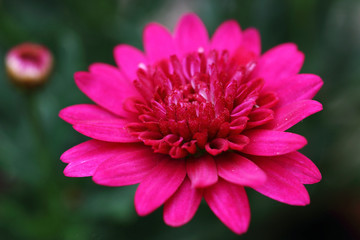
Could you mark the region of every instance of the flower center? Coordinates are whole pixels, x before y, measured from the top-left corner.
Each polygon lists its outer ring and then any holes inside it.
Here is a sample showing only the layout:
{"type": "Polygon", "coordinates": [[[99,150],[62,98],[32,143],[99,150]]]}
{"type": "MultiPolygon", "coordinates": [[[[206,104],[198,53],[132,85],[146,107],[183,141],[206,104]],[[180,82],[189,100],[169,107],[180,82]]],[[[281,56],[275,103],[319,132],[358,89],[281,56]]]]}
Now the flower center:
{"type": "Polygon", "coordinates": [[[19,57],[23,62],[27,64],[31,64],[37,67],[41,66],[42,62],[42,61],[41,57],[37,54],[32,52],[24,52],[20,54],[19,57]]]}
{"type": "Polygon", "coordinates": [[[168,154],[173,158],[183,158],[190,154],[198,154],[205,151],[212,155],[217,155],[229,149],[239,151],[249,142],[248,138],[242,133],[248,129],[260,126],[265,124],[273,119],[273,112],[271,108],[277,103],[277,98],[274,93],[262,91],[263,83],[262,79],[255,79],[251,80],[250,76],[255,64],[251,54],[240,49],[234,56],[230,57],[227,51],[220,52],[213,50],[206,54],[202,52],[189,54],[181,59],[175,55],[152,66],[140,65],[134,84],[144,99],[130,99],[126,104],[126,108],[137,115],[138,121],[127,125],[128,131],[143,141],[145,145],[153,146],[154,152],[168,154]]]}

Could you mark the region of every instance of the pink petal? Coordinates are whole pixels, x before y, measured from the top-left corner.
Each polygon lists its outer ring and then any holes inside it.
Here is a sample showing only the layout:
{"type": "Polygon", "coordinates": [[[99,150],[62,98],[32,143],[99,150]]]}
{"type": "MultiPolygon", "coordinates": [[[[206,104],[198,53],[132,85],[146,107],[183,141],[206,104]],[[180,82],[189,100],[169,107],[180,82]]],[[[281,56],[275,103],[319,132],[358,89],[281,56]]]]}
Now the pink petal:
{"type": "Polygon", "coordinates": [[[130,96],[131,97],[141,97],[140,93],[137,90],[134,85],[132,81],[129,81],[122,71],[121,71],[116,67],[108,64],[102,63],[94,63],[90,65],[89,69],[90,73],[94,74],[102,79],[106,78],[110,78],[112,81],[116,81],[118,85],[120,85],[122,91],[121,94],[130,96]]]}
{"type": "MultiPolygon", "coordinates": [[[[248,121],[248,117],[234,117],[230,123],[230,129],[231,135],[235,135],[239,134],[245,129],[247,121],[248,121]]],[[[229,145],[230,148],[233,146],[229,145]]]]}
{"type": "Polygon", "coordinates": [[[72,177],[83,177],[92,176],[97,168],[101,163],[122,153],[127,149],[141,147],[141,145],[135,144],[127,144],[111,143],[94,140],[89,140],[74,147],[66,151],[60,158],[64,162],[69,163],[64,171],[65,176],[72,177]]]}
{"type": "Polygon", "coordinates": [[[212,156],[208,155],[204,155],[198,158],[191,158],[187,159],[186,164],[186,166],[187,174],[191,181],[192,185],[192,187],[197,188],[207,187],[212,185],[216,183],[218,179],[217,171],[215,162],[212,156]]]}
{"type": "Polygon", "coordinates": [[[109,186],[119,186],[130,185],[138,183],[142,181],[151,171],[157,164],[159,160],[165,156],[153,153],[153,150],[149,147],[142,145],[127,145],[120,150],[119,150],[117,154],[100,164],[97,169],[93,176],[93,181],[98,184],[109,186]]]}
{"type": "Polygon", "coordinates": [[[242,103],[238,105],[232,110],[231,115],[232,120],[235,120],[236,118],[243,117],[247,116],[251,111],[256,102],[254,98],[247,98],[249,99],[245,99],[242,103]]]}
{"type": "MultiPolygon", "coordinates": [[[[65,163],[69,163],[79,158],[81,159],[81,156],[88,151],[89,148],[94,145],[98,142],[101,143],[106,143],[101,141],[95,140],[90,140],[85,142],[84,142],[73,147],[64,152],[60,157],[60,160],[65,163]],[[90,144],[93,142],[95,142],[95,144],[90,144]]],[[[117,143],[110,143],[113,144],[119,144],[117,143]]],[[[97,147],[94,148],[97,149],[97,147]]]]}
{"type": "Polygon", "coordinates": [[[125,143],[132,142],[139,142],[140,140],[135,137],[130,135],[125,128],[125,126],[128,122],[127,120],[119,119],[115,121],[90,121],[73,125],[73,128],[77,131],[89,137],[99,140],[111,142],[121,142],[125,143]]]}
{"type": "Polygon", "coordinates": [[[234,232],[238,234],[241,234],[247,231],[250,221],[250,209],[246,193],[243,187],[233,184],[232,184],[221,179],[214,185],[205,189],[204,193],[204,197],[210,208],[219,219],[229,228],[234,232]]]}
{"type": "Polygon", "coordinates": [[[288,129],[296,124],[302,120],[313,114],[322,110],[322,106],[319,102],[312,100],[302,100],[300,101],[294,102],[287,105],[281,107],[276,110],[274,115],[274,119],[266,125],[266,128],[279,131],[284,131],[288,129]]]}
{"type": "Polygon", "coordinates": [[[214,156],[215,156],[223,152],[227,151],[229,147],[229,143],[227,139],[221,138],[215,138],[217,139],[213,139],[209,144],[208,142],[205,146],[205,150],[210,154],[214,156]]]}
{"type": "Polygon", "coordinates": [[[307,143],[306,139],[302,136],[293,133],[276,131],[266,130],[248,130],[245,134],[251,141],[243,148],[242,152],[253,155],[264,156],[272,156],[281,155],[295,151],[305,146],[307,143]]]}
{"type": "Polygon", "coordinates": [[[312,99],[320,89],[322,87],[323,83],[322,79],[318,76],[313,74],[299,74],[292,77],[288,80],[286,84],[282,84],[278,86],[274,89],[279,99],[277,106],[285,105],[294,101],[312,99]]]}
{"type": "Polygon", "coordinates": [[[293,152],[288,154],[271,158],[271,160],[282,166],[286,170],[291,172],[302,184],[312,184],[316,183],[320,181],[322,177],[320,172],[313,162],[308,158],[302,154],[298,152],[293,152]]]}
{"type": "Polygon", "coordinates": [[[149,23],[145,28],[143,35],[143,39],[145,52],[149,60],[154,63],[163,59],[168,59],[170,55],[175,54],[175,46],[174,41],[171,35],[167,29],[161,25],[154,23],[149,23]]]}
{"type": "Polygon", "coordinates": [[[213,36],[211,40],[211,48],[214,49],[221,51],[224,50],[228,50],[231,55],[238,47],[239,47],[242,42],[242,36],[241,29],[238,23],[234,20],[230,20],[223,23],[218,27],[213,36]]]}
{"type": "Polygon", "coordinates": [[[120,120],[121,121],[126,121],[126,119],[122,119],[108,111],[96,105],[90,104],[80,104],[71,106],[65,108],[60,111],[59,116],[61,118],[65,121],[71,124],[76,124],[90,122],[115,122],[120,120]]]}
{"type": "Polygon", "coordinates": [[[60,156],[60,160],[64,162],[64,163],[68,163],[81,160],[83,159],[83,156],[87,156],[88,155],[90,156],[104,153],[106,150],[116,148],[122,144],[120,143],[110,143],[91,139],[91,140],[81,143],[71,148],[66,151],[60,156]]]}
{"type": "Polygon", "coordinates": [[[274,112],[271,110],[267,108],[260,108],[253,110],[248,116],[249,119],[246,126],[247,129],[253,128],[258,126],[263,125],[273,120],[274,118],[274,112]]]}
{"type": "Polygon", "coordinates": [[[265,158],[259,157],[252,160],[262,169],[264,170],[267,176],[267,180],[265,184],[253,188],[257,191],[264,195],[281,202],[292,205],[306,205],[310,203],[309,195],[305,188],[292,173],[274,161],[271,160],[271,158],[265,158]]]}
{"type": "Polygon", "coordinates": [[[111,149],[115,149],[122,145],[121,143],[112,143],[95,140],[90,140],[77,145],[69,149],[62,154],[60,158],[64,163],[68,163],[76,161],[80,161],[84,158],[101,154],[108,153],[112,154],[111,149]]]}
{"type": "Polygon", "coordinates": [[[229,152],[221,155],[216,158],[216,162],[219,176],[226,180],[235,184],[247,186],[257,186],[263,184],[266,180],[266,175],[258,166],[248,159],[238,154],[233,152],[233,153],[229,152]]]}
{"type": "Polygon", "coordinates": [[[97,167],[105,160],[107,160],[101,157],[99,158],[95,158],[91,159],[89,158],[82,161],[73,162],[67,165],[63,172],[65,176],[70,177],[85,177],[92,176],[96,170],[97,167]]]}
{"type": "Polygon", "coordinates": [[[180,54],[184,54],[192,52],[198,52],[200,48],[206,51],[208,47],[209,37],[206,28],[200,18],[196,14],[190,13],[183,16],[179,21],[175,29],[174,37],[177,48],[180,54]]]}
{"type": "Polygon", "coordinates": [[[173,195],[181,184],[186,176],[185,161],[181,159],[173,159],[169,158],[161,161],[145,179],[140,184],[137,189],[135,196],[135,207],[138,214],[142,216],[146,215],[150,213],[159,207],[173,195]]]}
{"type": "Polygon", "coordinates": [[[260,55],[261,51],[261,42],[260,35],[257,29],[253,28],[247,28],[247,29],[243,31],[242,44],[242,45],[244,48],[253,52],[258,56],[260,55]]]}
{"type": "Polygon", "coordinates": [[[176,192],[164,205],[164,219],[165,223],[171,226],[176,227],[183,225],[190,221],[193,217],[197,210],[201,201],[202,195],[202,190],[191,187],[190,179],[186,178],[185,179],[182,184],[176,192]]]}
{"type": "Polygon", "coordinates": [[[59,116],[64,120],[74,125],[73,127],[78,131],[83,134],[90,137],[100,140],[114,142],[136,142],[141,141],[129,134],[125,127],[129,122],[129,120],[121,118],[105,110],[98,106],[89,104],[82,104],[78,105],[70,106],[60,111],[59,116]]]}
{"type": "Polygon", "coordinates": [[[253,79],[258,78],[263,78],[265,81],[265,87],[271,88],[276,86],[285,85],[289,82],[289,78],[292,77],[299,72],[302,66],[304,59],[304,54],[298,50],[296,45],[291,43],[282,44],[271,49],[264,53],[260,58],[257,63],[256,67],[251,75],[253,79]]]}
{"type": "Polygon", "coordinates": [[[244,135],[233,135],[228,137],[228,144],[230,149],[240,151],[249,143],[249,138],[244,135]]]}
{"type": "Polygon", "coordinates": [[[140,64],[145,64],[145,66],[148,62],[143,52],[132,46],[124,44],[123,44],[116,46],[114,50],[114,56],[116,63],[120,68],[122,72],[124,72],[127,78],[131,81],[135,80],[137,78],[136,74],[137,70],[138,69],[140,64]]]}
{"type": "MultiPolygon", "coordinates": [[[[128,80],[124,74],[115,66],[103,63],[92,63],[89,68],[89,72],[95,75],[99,75],[103,77],[107,77],[119,83],[120,84],[126,84],[126,83],[131,86],[132,85],[131,81],[128,81],[128,80]]],[[[135,89],[132,90],[136,91],[135,89]]]]}
{"type": "MultiPolygon", "coordinates": [[[[125,100],[129,97],[134,97],[135,91],[128,81],[120,78],[116,78],[112,75],[107,75],[95,73],[81,72],[76,72],[74,76],[77,85],[81,91],[85,93],[88,97],[101,106],[114,113],[123,116],[127,116],[128,112],[123,109],[123,104],[125,100]]],[[[137,92],[135,96],[138,96],[137,92]]]]}

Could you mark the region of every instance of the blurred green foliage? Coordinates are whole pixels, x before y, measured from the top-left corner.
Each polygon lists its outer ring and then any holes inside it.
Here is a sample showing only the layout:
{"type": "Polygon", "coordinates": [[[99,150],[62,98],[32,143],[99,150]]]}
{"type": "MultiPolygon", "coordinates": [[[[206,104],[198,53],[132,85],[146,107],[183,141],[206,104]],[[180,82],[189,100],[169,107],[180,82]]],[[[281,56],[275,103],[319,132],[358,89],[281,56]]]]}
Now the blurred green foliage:
{"type": "Polygon", "coordinates": [[[360,2],[348,0],[261,0],[247,1],[225,0],[193,1],[87,0],[0,0],[0,239],[63,239],[68,240],[109,239],[311,239],[360,239],[360,93],[360,2]],[[291,207],[269,199],[249,189],[248,191],[252,213],[252,219],[249,232],[242,236],[237,236],[228,230],[211,212],[206,204],[202,204],[194,219],[188,224],[180,228],[170,228],[163,223],[161,209],[146,217],[137,217],[133,204],[133,196],[137,186],[110,188],[96,185],[88,178],[65,178],[62,173],[65,165],[58,159],[62,152],[87,139],[57,117],[59,110],[73,104],[91,102],[76,88],[72,77],[74,72],[87,69],[88,65],[94,62],[103,62],[114,64],[112,50],[118,43],[126,43],[142,48],[142,29],[149,21],[158,21],[172,28],[174,23],[184,11],[194,11],[202,18],[211,34],[223,20],[234,18],[244,27],[254,26],[261,31],[263,51],[283,42],[295,42],[306,55],[306,60],[302,71],[320,75],[326,84],[316,98],[324,104],[324,111],[304,121],[292,130],[307,137],[309,144],[302,151],[315,162],[323,174],[322,182],[307,187],[313,203],[306,207],[291,207]],[[49,83],[32,96],[18,89],[7,80],[4,69],[4,56],[13,45],[28,41],[40,43],[50,48],[55,58],[55,67],[53,75],[49,83]],[[34,128],[33,121],[42,123],[40,128],[34,128]]]}

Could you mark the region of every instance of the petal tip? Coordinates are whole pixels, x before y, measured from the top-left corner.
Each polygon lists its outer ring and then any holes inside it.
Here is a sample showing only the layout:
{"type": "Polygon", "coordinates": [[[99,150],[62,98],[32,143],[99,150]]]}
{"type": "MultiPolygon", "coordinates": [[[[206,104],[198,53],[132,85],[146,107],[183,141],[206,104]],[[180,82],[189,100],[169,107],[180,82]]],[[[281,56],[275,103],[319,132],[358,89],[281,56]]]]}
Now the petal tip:
{"type": "Polygon", "coordinates": [[[65,163],[69,163],[68,158],[69,160],[69,153],[68,153],[70,149],[66,151],[60,156],[60,160],[65,163]]]}
{"type": "Polygon", "coordinates": [[[135,193],[135,200],[134,202],[135,206],[135,210],[138,215],[143,217],[144,216],[145,216],[153,212],[154,211],[156,210],[154,209],[150,209],[145,207],[141,204],[139,200],[138,201],[135,193]]]}
{"type": "Polygon", "coordinates": [[[75,80],[76,81],[83,80],[83,76],[84,77],[89,74],[88,72],[84,71],[77,71],[79,72],[75,72],[73,75],[73,76],[75,80]]]}
{"type": "Polygon", "coordinates": [[[66,118],[67,120],[66,113],[66,108],[62,109],[61,109],[58,114],[58,117],[67,122],[66,118]]]}
{"type": "Polygon", "coordinates": [[[78,174],[77,173],[76,169],[73,168],[71,163],[69,163],[65,168],[63,172],[64,176],[69,177],[83,177],[78,174]]]}
{"type": "Polygon", "coordinates": [[[187,20],[191,20],[194,19],[199,20],[201,21],[200,17],[195,13],[193,12],[190,12],[183,14],[180,19],[179,22],[180,22],[185,19],[187,20]]]}

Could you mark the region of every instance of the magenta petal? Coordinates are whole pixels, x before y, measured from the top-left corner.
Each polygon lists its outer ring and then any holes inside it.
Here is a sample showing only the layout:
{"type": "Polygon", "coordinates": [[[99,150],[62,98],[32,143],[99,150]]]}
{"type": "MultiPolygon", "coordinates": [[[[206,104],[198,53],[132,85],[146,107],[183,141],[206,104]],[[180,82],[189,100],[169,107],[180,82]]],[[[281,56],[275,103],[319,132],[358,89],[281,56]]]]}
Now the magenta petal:
{"type": "Polygon", "coordinates": [[[272,110],[265,108],[259,108],[254,110],[247,116],[249,117],[249,121],[247,123],[246,128],[248,129],[253,128],[258,126],[263,125],[273,120],[274,118],[274,113],[272,110]]]}
{"type": "Polygon", "coordinates": [[[230,20],[223,23],[218,27],[213,36],[211,40],[211,48],[214,49],[221,51],[224,50],[228,50],[231,55],[240,45],[242,41],[242,36],[241,29],[238,23],[234,20],[230,20]]]}
{"type": "Polygon", "coordinates": [[[90,121],[73,125],[73,128],[77,131],[89,137],[99,140],[111,142],[120,142],[124,143],[135,142],[141,141],[135,137],[130,135],[125,128],[125,125],[129,122],[123,119],[119,119],[111,122],[103,121],[90,121]]]}
{"type": "Polygon", "coordinates": [[[248,144],[249,140],[245,135],[233,135],[228,138],[228,144],[230,149],[240,151],[248,144]]]}
{"type": "Polygon", "coordinates": [[[123,144],[119,143],[112,143],[95,140],[91,140],[87,141],[77,145],[69,149],[62,154],[60,158],[64,163],[68,163],[81,160],[83,159],[83,156],[90,156],[94,155],[103,154],[106,152],[111,152],[111,149],[115,149],[123,144]]]}
{"type": "Polygon", "coordinates": [[[246,49],[253,52],[258,56],[260,55],[261,51],[261,42],[260,35],[257,29],[253,28],[249,28],[243,31],[242,43],[242,46],[246,49]]]}
{"type": "MultiPolygon", "coordinates": [[[[121,85],[124,84],[129,86],[126,87],[132,87],[132,82],[128,80],[124,74],[120,71],[118,67],[103,63],[94,63],[89,66],[89,72],[94,75],[103,77],[108,78],[117,83],[121,85]]],[[[134,89],[133,87],[133,91],[136,91],[135,87],[134,89]]]]}
{"type": "Polygon", "coordinates": [[[192,52],[196,52],[200,50],[200,49],[207,50],[208,46],[209,39],[208,35],[207,30],[200,18],[196,15],[192,13],[183,16],[179,21],[175,29],[174,37],[176,46],[180,54],[184,54],[192,52]]]}
{"type": "Polygon", "coordinates": [[[60,111],[59,116],[61,118],[65,121],[71,124],[76,124],[90,122],[114,122],[119,121],[126,122],[126,119],[122,119],[108,111],[96,105],[90,104],[80,104],[71,106],[65,108],[60,111]]]}
{"type": "Polygon", "coordinates": [[[85,161],[79,161],[73,162],[67,165],[63,172],[65,176],[70,177],[85,177],[92,176],[96,170],[96,169],[105,159],[103,159],[101,155],[100,157],[96,157],[85,159],[83,160],[85,161]]]}
{"type": "Polygon", "coordinates": [[[185,161],[181,159],[176,159],[166,158],[161,161],[140,184],[137,189],[135,196],[135,207],[138,214],[142,216],[146,215],[150,213],[160,206],[174,194],[183,181],[186,175],[185,161]]]}
{"type": "Polygon", "coordinates": [[[274,89],[279,99],[277,106],[285,105],[294,101],[304,100],[308,99],[312,99],[320,89],[322,87],[323,83],[322,79],[318,76],[313,74],[298,74],[288,80],[286,84],[281,84],[274,89]]]}
{"type": "Polygon", "coordinates": [[[245,134],[251,141],[243,148],[242,152],[253,155],[264,156],[272,156],[281,155],[295,151],[304,147],[307,143],[306,139],[302,136],[293,133],[276,131],[266,130],[248,130],[245,134]]]}
{"type": "Polygon", "coordinates": [[[155,23],[149,23],[145,28],[143,35],[143,39],[145,52],[149,60],[153,63],[169,57],[171,55],[175,54],[175,46],[173,38],[170,33],[166,28],[159,24],[155,23]]]}
{"type": "Polygon", "coordinates": [[[98,104],[110,111],[114,113],[125,117],[128,113],[123,108],[123,104],[125,100],[129,97],[134,97],[135,91],[128,81],[119,78],[115,78],[111,75],[107,75],[94,73],[82,72],[76,72],[74,75],[75,81],[80,90],[85,93],[88,97],[98,104]]]}
{"type": "Polygon", "coordinates": [[[304,54],[298,50],[296,45],[291,43],[279,45],[271,49],[262,55],[258,61],[256,67],[251,75],[253,79],[258,78],[263,78],[265,81],[265,87],[271,88],[275,86],[285,85],[289,82],[289,78],[293,76],[299,72],[302,66],[304,59],[304,54]]]}
{"type": "Polygon", "coordinates": [[[123,44],[116,46],[114,50],[114,56],[116,63],[125,74],[130,81],[132,81],[136,79],[136,72],[139,67],[140,64],[146,65],[148,62],[143,52],[132,46],[124,44],[123,44]]]}
{"type": "Polygon", "coordinates": [[[186,164],[187,173],[191,181],[192,185],[192,187],[197,188],[207,187],[212,185],[216,183],[218,179],[217,171],[215,162],[212,156],[208,155],[203,155],[202,157],[196,158],[191,158],[187,159],[186,164]]]}
{"type": "Polygon", "coordinates": [[[66,121],[72,124],[74,128],[81,133],[92,138],[104,141],[115,142],[139,142],[140,140],[130,135],[124,127],[130,122],[126,119],[123,119],[118,117],[111,113],[95,105],[87,104],[81,104],[68,107],[60,111],[59,116],[66,121]]]}
{"type": "Polygon", "coordinates": [[[176,227],[183,225],[190,221],[196,212],[198,208],[201,201],[202,195],[202,190],[191,187],[191,184],[189,179],[186,177],[181,185],[175,193],[169,200],[165,202],[164,207],[164,215],[163,215],[165,223],[171,226],[176,227]]]}
{"type": "Polygon", "coordinates": [[[320,172],[313,162],[308,158],[302,154],[298,152],[293,152],[288,154],[271,158],[271,160],[277,163],[287,170],[291,172],[302,184],[312,184],[316,183],[320,181],[322,177],[320,172]]]}
{"type": "MultiPolygon", "coordinates": [[[[60,159],[64,162],[69,163],[64,171],[65,176],[72,177],[83,177],[92,176],[97,168],[100,164],[108,159],[113,157],[124,151],[124,149],[130,148],[133,146],[129,144],[112,143],[104,142],[96,140],[89,140],[71,148],[61,155],[60,159]]],[[[139,147],[140,145],[134,143],[134,147],[139,147]]]]}
{"type": "Polygon", "coordinates": [[[303,100],[295,102],[286,105],[281,107],[276,110],[274,116],[276,117],[266,125],[266,128],[279,131],[284,131],[288,129],[296,124],[302,120],[313,114],[322,110],[322,106],[319,102],[312,100],[303,100]]]}
{"type": "Polygon", "coordinates": [[[162,155],[154,154],[152,149],[146,146],[142,145],[126,145],[125,147],[121,148],[121,152],[120,149],[117,154],[100,164],[97,169],[93,176],[93,181],[98,184],[109,186],[119,186],[130,185],[138,183],[142,181],[150,172],[156,165],[161,157],[163,157],[162,155]]]}
{"type": "Polygon", "coordinates": [[[235,184],[247,186],[257,186],[263,184],[266,180],[266,175],[258,166],[248,159],[236,153],[229,152],[219,156],[216,158],[216,162],[219,176],[226,180],[235,184]]]}
{"type": "Polygon", "coordinates": [[[229,148],[229,143],[227,139],[221,138],[217,138],[213,140],[205,145],[205,150],[210,154],[214,156],[218,155],[223,152],[227,151],[229,148]]]}
{"type": "Polygon", "coordinates": [[[244,187],[227,182],[219,178],[219,181],[214,185],[210,187],[205,189],[204,193],[204,197],[210,208],[219,219],[229,228],[234,232],[238,234],[241,234],[247,231],[250,221],[250,209],[247,196],[244,187]]]}
{"type": "Polygon", "coordinates": [[[292,205],[306,205],[310,203],[309,195],[306,189],[291,172],[284,168],[279,164],[272,160],[272,158],[258,157],[254,161],[258,166],[264,170],[267,176],[267,181],[263,185],[256,187],[252,187],[257,191],[264,195],[281,202],[292,205]]]}
{"type": "Polygon", "coordinates": [[[125,97],[142,97],[134,86],[133,82],[129,80],[120,69],[116,67],[108,64],[100,63],[94,63],[90,65],[89,69],[90,73],[95,75],[99,77],[101,81],[105,81],[102,79],[109,79],[109,81],[113,81],[117,83],[120,87],[119,87],[121,91],[122,92],[118,93],[125,97]]]}

